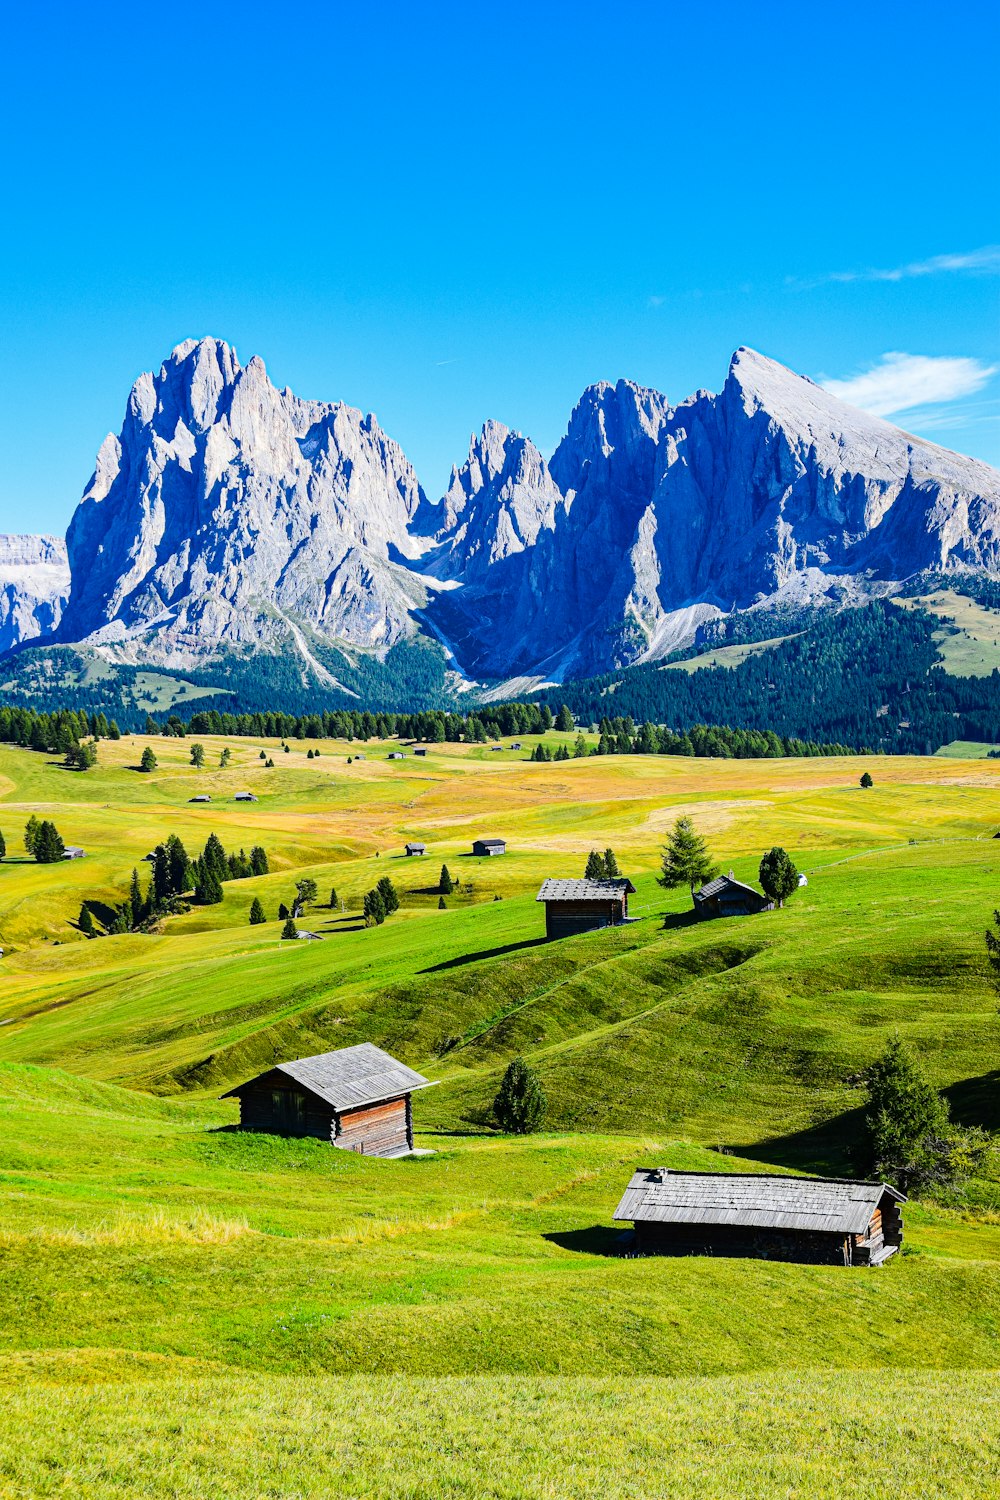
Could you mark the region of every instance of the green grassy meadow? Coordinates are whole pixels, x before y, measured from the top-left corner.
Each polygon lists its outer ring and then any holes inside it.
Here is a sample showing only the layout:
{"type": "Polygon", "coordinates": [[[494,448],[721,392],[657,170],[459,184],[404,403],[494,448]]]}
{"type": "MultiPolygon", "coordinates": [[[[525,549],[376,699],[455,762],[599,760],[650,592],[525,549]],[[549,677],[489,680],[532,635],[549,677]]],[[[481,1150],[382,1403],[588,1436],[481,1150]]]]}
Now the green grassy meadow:
{"type": "MultiPolygon", "coordinates": [[[[964,1121],[1000,1129],[1000,1018],[982,947],[1000,873],[1000,762],[881,757],[744,762],[617,756],[528,765],[523,752],[447,744],[389,763],[387,745],[232,743],[229,768],[194,770],[185,740],[153,739],[159,770],[136,772],[145,739],[102,743],[97,770],[73,774],[45,756],[0,746],[0,943],[0,1376],[7,1412],[0,1436],[0,1494],[467,1496],[830,1495],[887,1478],[908,1496],[995,1494],[1000,1316],[1000,1173],[996,1165],[955,1199],[908,1204],[904,1253],[878,1273],[722,1259],[628,1259],[617,1254],[613,1209],[637,1161],[709,1170],[852,1172],[860,1099],[849,1080],[899,1031],[964,1121]],[[239,1134],[225,1089],[277,1061],[365,1040],[377,1042],[438,1082],[413,1100],[418,1143],[434,1153],[398,1162],[360,1158],[313,1141],[239,1134]],[[264,844],[272,873],[226,884],[224,903],[167,920],[161,933],[86,940],[74,927],[82,899],[122,900],[133,865],[172,831],[195,853],[214,830],[229,849],[264,844]],[[783,843],[810,881],[783,910],[750,919],[695,924],[688,896],[656,885],[660,844],[679,812],[693,816],[721,866],[753,880],[762,851],[783,843]],[[547,945],[535,892],[544,876],[581,874],[589,848],[609,845],[638,888],[630,926],[547,945]],[[519,1052],[538,1070],[550,1103],[544,1131],[522,1140],[497,1135],[487,1117],[504,1066],[519,1052]],[[88,850],[83,860],[42,867],[21,857],[20,832],[32,811],[88,850]],[[281,944],[277,908],[301,874],[316,878],[321,900],[302,921],[325,941],[281,944]],[[362,927],[362,893],[389,873],[403,905],[382,928],[362,927]],[[489,861],[467,852],[476,835],[507,837],[509,854],[489,861]],[[462,886],[438,911],[437,875],[444,861],[462,886]],[[271,920],[251,929],[246,913],[257,895],[271,920]],[[406,839],[428,843],[425,859],[404,857],[406,839]]],[[[227,742],[204,739],[209,768],[227,742]]]]}

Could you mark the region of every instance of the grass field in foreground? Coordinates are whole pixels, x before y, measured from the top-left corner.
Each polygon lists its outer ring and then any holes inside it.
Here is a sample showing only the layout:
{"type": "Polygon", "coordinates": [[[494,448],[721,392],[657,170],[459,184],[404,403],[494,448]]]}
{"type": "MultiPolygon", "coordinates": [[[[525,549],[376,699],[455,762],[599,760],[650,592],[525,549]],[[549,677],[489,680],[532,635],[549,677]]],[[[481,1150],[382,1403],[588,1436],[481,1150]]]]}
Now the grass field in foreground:
{"type": "Polygon", "coordinates": [[[910,1500],[982,1500],[993,1495],[1000,1458],[1000,1379],[994,1376],[905,1371],[871,1380],[862,1372],[707,1380],[482,1378],[459,1380],[233,1378],[177,1370],[176,1361],[92,1362],[86,1354],[72,1359],[9,1362],[3,1373],[5,1420],[0,1431],[0,1492],[12,1496],[85,1496],[89,1500],[115,1500],[123,1494],[203,1497],[207,1500],[351,1498],[355,1500],[665,1500],[684,1494],[694,1500],[770,1500],[774,1497],[838,1500],[845,1494],[898,1494],[910,1500]]]}
{"type": "MultiPolygon", "coordinates": [[[[321,756],[235,742],[232,768],[195,772],[186,742],[156,739],[157,773],[135,772],[143,740],[101,746],[101,766],[82,777],[32,753],[0,747],[0,822],[11,850],[30,810],[51,817],[87,859],[49,867],[8,859],[0,876],[0,1376],[11,1388],[0,1440],[0,1494],[133,1494],[824,1495],[885,1481],[909,1495],[986,1495],[994,1469],[1000,1306],[1000,1189],[994,1168],[954,1203],[907,1205],[905,1253],[879,1273],[719,1259],[633,1260],[615,1256],[614,1206],[636,1160],[707,1169],[851,1171],[859,1097],[848,1081],[899,1030],[963,1119],[997,1129],[1000,1021],[982,950],[1000,873],[1000,762],[880,758],[732,763],[627,756],[530,765],[516,752],[448,745],[390,764],[383,748],[320,744],[321,756]],[[273,1061],[369,1038],[441,1082],[414,1102],[419,1141],[436,1154],[399,1162],[365,1161],[314,1142],[233,1133],[234,1106],[214,1096],[273,1061]],[[227,886],[224,904],[168,921],[162,934],[83,940],[71,925],[83,895],[119,899],[140,856],[172,830],[196,850],[214,828],[229,847],[266,845],[273,873],[227,886]],[[753,880],[762,850],[781,842],[810,877],[785,910],[742,921],[693,923],[687,893],[662,893],[654,879],[662,837],[680,811],[692,814],[723,866],[753,880]],[[631,926],[546,945],[534,895],[543,876],[581,873],[588,849],[611,844],[638,887],[631,926]],[[484,1120],[503,1067],[519,1051],[538,1069],[551,1104],[545,1132],[523,1141],[499,1138],[484,1120]],[[326,941],[282,945],[277,924],[246,926],[254,893],[272,915],[301,872],[344,895],[347,912],[317,906],[306,920],[326,941]],[[358,922],[360,894],[385,872],[399,885],[402,911],[374,931],[358,922]],[[477,833],[508,837],[506,857],[475,861],[466,851],[477,833]],[[463,887],[440,912],[433,886],[445,859],[463,887]],[[431,846],[422,862],[399,854],[409,836],[431,846]],[[261,801],[232,803],[246,785],[261,801]]],[[[225,741],[204,741],[212,765],[225,741]]]]}

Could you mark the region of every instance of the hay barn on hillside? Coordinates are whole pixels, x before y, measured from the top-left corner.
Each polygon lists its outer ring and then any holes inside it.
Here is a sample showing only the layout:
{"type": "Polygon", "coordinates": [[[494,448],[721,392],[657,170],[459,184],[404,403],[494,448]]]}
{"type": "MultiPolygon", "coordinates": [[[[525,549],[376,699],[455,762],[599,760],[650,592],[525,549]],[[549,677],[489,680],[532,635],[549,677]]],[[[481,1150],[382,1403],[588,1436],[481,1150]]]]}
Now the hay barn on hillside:
{"type": "Polygon", "coordinates": [[[405,845],[405,853],[407,857],[422,856],[426,854],[426,845],[421,842],[410,842],[405,845]]]}
{"type": "Polygon", "coordinates": [[[476,839],[472,845],[472,855],[482,857],[491,857],[506,854],[506,841],[498,838],[476,839]]]}
{"type": "Polygon", "coordinates": [[[242,1129],[286,1135],[315,1137],[356,1153],[388,1157],[406,1155],[413,1146],[411,1095],[431,1085],[427,1079],[372,1044],[366,1043],[281,1064],[228,1091],[222,1098],[237,1097],[240,1102],[240,1124],[242,1129]]]}
{"type": "Polygon", "coordinates": [[[613,1217],[633,1223],[638,1254],[706,1255],[761,1258],[847,1266],[878,1266],[897,1251],[902,1241],[901,1193],[884,1183],[760,1174],[699,1173],[644,1166],[635,1172],[613,1217]]]}
{"type": "Polygon", "coordinates": [[[699,890],[693,893],[694,907],[700,918],[750,915],[773,909],[773,902],[753,887],[737,881],[731,872],[706,882],[699,890]]]}
{"type": "Polygon", "coordinates": [[[545,879],[535,900],[545,905],[546,935],[551,940],[609,926],[620,925],[628,919],[628,896],[636,892],[631,880],[621,878],[612,880],[574,879],[545,879]]]}

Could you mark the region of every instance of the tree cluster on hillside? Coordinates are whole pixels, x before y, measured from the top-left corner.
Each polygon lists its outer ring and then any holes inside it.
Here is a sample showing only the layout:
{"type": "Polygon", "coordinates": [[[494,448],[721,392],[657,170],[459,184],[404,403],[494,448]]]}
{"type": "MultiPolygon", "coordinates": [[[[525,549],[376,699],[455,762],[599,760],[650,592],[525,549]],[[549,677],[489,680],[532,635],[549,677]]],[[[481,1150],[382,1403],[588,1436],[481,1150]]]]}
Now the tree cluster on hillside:
{"type": "Polygon", "coordinates": [[[65,844],[54,823],[49,820],[40,820],[34,814],[29,817],[25,829],[24,842],[27,852],[39,863],[54,863],[61,860],[65,852],[65,844]]]}
{"type": "MultiPolygon", "coordinates": [[[[222,886],[224,882],[268,873],[268,859],[263,847],[254,846],[248,855],[241,849],[238,854],[227,854],[218,836],[212,833],[201,855],[192,860],[180,838],[172,834],[152,851],[150,879],[143,891],[138,870],[133,869],[127,899],[110,908],[112,915],[104,919],[104,929],[109,935],[155,930],[165,916],[182,914],[190,910],[190,898],[200,905],[218,904],[223,898],[222,886]]],[[[83,902],[78,925],[87,936],[100,936],[94,913],[108,911],[106,904],[95,899],[83,902]]]]}
{"type": "Polygon", "coordinates": [[[590,880],[616,880],[621,878],[621,874],[614,852],[611,848],[606,848],[603,854],[595,850],[590,851],[585,867],[584,878],[590,880]]]}
{"type": "Polygon", "coordinates": [[[744,730],[774,735],[783,748],[742,752],[752,754],[838,753],[838,747],[893,753],[927,753],[956,739],[1000,741],[1000,671],[985,678],[955,678],[943,672],[934,635],[940,621],[918,609],[904,609],[884,600],[812,621],[808,629],[773,648],[751,655],[734,667],[705,667],[696,671],[665,670],[657,663],[561,685],[559,691],[583,723],[599,723],[612,700],[617,713],[639,722],[670,726],[680,737],[699,726],[739,725],[744,730]]]}
{"type": "Polygon", "coordinates": [[[380,925],[399,908],[398,896],[390,878],[386,876],[381,878],[375,887],[367,892],[364,898],[363,911],[365,925],[370,927],[380,925]]]}

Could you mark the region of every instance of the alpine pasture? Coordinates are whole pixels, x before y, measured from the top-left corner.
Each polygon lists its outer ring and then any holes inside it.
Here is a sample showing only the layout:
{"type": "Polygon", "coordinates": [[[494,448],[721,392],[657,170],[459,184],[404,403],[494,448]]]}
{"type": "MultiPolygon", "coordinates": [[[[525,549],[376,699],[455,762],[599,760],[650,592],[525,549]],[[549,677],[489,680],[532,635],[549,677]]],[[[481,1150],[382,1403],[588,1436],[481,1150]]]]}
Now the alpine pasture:
{"type": "Polygon", "coordinates": [[[859,1131],[858,1073],[898,1030],[948,1097],[956,1120],[999,1128],[1000,1023],[983,947],[1000,874],[1000,763],[931,757],[735,761],[613,756],[528,764],[535,737],[518,750],[447,744],[389,762],[391,745],[204,739],[206,769],[191,766],[189,739],[102,741],[95,770],[70,772],[52,757],[0,746],[0,825],[9,851],[0,866],[0,1291],[5,1419],[0,1437],[0,1494],[606,1496],[833,1495],[871,1483],[925,1496],[990,1495],[1000,1457],[1000,1182],[996,1164],[955,1198],[908,1203],[903,1254],[877,1273],[734,1259],[625,1259],[610,1217],[635,1163],[851,1174],[859,1131]],[[441,1084],[414,1097],[417,1143],[435,1154],[389,1162],[357,1157],[315,1141],[233,1132],[236,1105],[217,1096],[274,1062],[371,1040],[441,1084]],[[167,919],[158,933],[85,938],[75,927],[82,901],[121,902],[145,855],[172,832],[196,855],[214,831],[229,851],[263,845],[271,873],[225,883],[223,903],[167,919]],[[695,922],[687,891],[664,892],[655,881],[666,831],[685,812],[707,838],[720,868],[754,883],[763,851],[782,844],[809,879],[783,909],[747,919],[695,922]],[[629,925],[546,944],[536,893],[543,878],[582,875],[589,850],[610,847],[637,889],[629,925]],[[527,1058],[549,1098],[543,1131],[523,1138],[498,1135],[488,1108],[513,1056],[527,1058]],[[20,837],[32,813],[87,851],[83,859],[42,866],[27,858],[20,837]],[[324,942],[282,942],[278,908],[308,876],[320,893],[301,921],[324,942]],[[381,927],[362,925],[363,895],[388,874],[402,905],[381,927]],[[480,835],[509,841],[502,859],[468,854],[480,835]],[[439,909],[440,865],[459,883],[439,909]],[[158,769],[136,770],[149,743],[158,769]],[[247,923],[256,896],[269,920],[247,923]]]}

